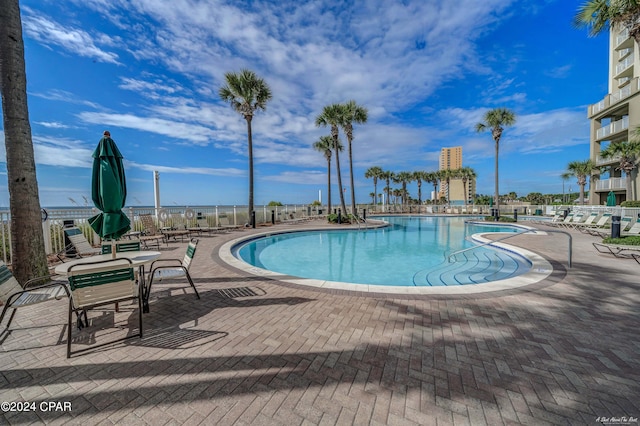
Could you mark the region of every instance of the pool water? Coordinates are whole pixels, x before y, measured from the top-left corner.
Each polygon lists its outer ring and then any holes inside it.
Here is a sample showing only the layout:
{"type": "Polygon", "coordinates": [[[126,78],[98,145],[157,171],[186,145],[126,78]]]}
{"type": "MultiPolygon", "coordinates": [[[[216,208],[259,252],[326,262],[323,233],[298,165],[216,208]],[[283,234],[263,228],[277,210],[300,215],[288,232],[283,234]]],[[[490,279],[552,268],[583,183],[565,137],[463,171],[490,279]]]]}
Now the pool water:
{"type": "Polygon", "coordinates": [[[515,227],[465,223],[469,218],[446,217],[417,217],[384,217],[392,226],[385,228],[362,230],[338,230],[295,232],[274,235],[251,240],[234,247],[233,254],[253,266],[297,277],[363,284],[372,284],[392,286],[424,286],[473,284],[513,277],[529,270],[531,263],[517,254],[488,246],[476,248],[457,256],[454,262],[448,262],[443,255],[477,245],[465,239],[473,234],[488,232],[522,232],[522,228],[515,227]]]}

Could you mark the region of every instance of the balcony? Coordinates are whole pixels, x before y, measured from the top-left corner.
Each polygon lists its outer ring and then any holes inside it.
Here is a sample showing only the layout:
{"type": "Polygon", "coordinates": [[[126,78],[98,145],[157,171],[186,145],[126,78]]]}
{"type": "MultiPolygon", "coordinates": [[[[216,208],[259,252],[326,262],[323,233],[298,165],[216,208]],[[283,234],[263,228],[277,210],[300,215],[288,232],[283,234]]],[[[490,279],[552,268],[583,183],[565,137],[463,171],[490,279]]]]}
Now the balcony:
{"type": "Polygon", "coordinates": [[[595,162],[596,162],[596,166],[600,166],[615,163],[619,163],[621,158],[621,156],[620,155],[607,158],[602,157],[600,154],[597,154],[595,162]]]}
{"type": "MultiPolygon", "coordinates": [[[[604,110],[612,106],[630,96],[636,93],[640,87],[640,82],[637,78],[632,79],[632,83],[613,93],[606,95],[603,100],[595,104],[591,105],[589,109],[590,117],[595,115],[604,110]]],[[[624,77],[618,80],[621,82],[628,77],[624,77]]]]}
{"type": "Polygon", "coordinates": [[[629,32],[628,28],[625,28],[617,35],[616,40],[616,46],[618,46],[629,38],[629,32]]]}
{"type": "Polygon", "coordinates": [[[597,180],[595,183],[595,190],[598,191],[622,190],[626,189],[626,178],[618,177],[620,178],[611,178],[603,180],[597,180]]]}
{"type": "Polygon", "coordinates": [[[621,50],[618,53],[618,59],[622,59],[633,51],[632,50],[631,48],[626,48],[621,50]]]}
{"type": "Polygon", "coordinates": [[[629,127],[629,120],[627,115],[621,119],[613,122],[608,125],[604,126],[597,130],[596,135],[596,139],[599,140],[615,134],[628,129],[629,127]]]}
{"type": "Polygon", "coordinates": [[[634,59],[634,55],[630,55],[625,59],[618,64],[615,69],[615,74],[618,75],[628,69],[633,65],[634,59]]]}

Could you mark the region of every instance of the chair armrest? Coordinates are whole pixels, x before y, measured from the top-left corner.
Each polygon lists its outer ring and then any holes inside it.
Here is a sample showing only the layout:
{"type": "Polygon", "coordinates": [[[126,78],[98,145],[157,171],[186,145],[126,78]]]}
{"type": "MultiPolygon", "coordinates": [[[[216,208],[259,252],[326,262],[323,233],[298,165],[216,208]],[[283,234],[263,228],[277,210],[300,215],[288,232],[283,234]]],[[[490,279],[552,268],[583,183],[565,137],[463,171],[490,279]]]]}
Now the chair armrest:
{"type": "Polygon", "coordinates": [[[162,265],[158,267],[165,267],[174,266],[169,264],[173,263],[177,264],[175,266],[182,266],[182,261],[178,259],[159,259],[154,261],[153,261],[150,266],[150,270],[153,270],[156,263],[163,262],[167,263],[167,265],[162,265]]]}
{"type": "Polygon", "coordinates": [[[40,289],[45,288],[60,286],[63,288],[67,296],[70,297],[70,293],[67,285],[67,281],[59,279],[53,281],[51,278],[58,275],[52,274],[34,278],[27,281],[23,287],[24,292],[32,291],[40,289]],[[43,282],[44,280],[47,283],[38,285],[33,285],[39,282],[43,282]]]}

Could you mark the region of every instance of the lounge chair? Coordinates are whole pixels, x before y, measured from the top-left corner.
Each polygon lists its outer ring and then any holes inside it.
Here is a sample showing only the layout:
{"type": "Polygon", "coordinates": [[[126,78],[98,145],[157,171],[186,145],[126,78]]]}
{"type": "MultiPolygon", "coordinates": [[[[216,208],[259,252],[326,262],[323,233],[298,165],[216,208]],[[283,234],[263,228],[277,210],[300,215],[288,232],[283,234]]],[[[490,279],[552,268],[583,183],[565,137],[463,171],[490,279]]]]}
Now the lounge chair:
{"type": "Polygon", "coordinates": [[[561,227],[569,223],[573,220],[574,213],[572,212],[571,212],[567,214],[567,216],[560,220],[547,223],[548,225],[556,227],[561,227]]]}
{"type": "MultiPolygon", "coordinates": [[[[152,216],[149,214],[140,215],[141,222],[146,233],[145,237],[146,236],[153,236],[157,237],[161,235],[164,237],[164,241],[168,243],[168,238],[174,238],[176,241],[179,236],[181,239],[189,233],[185,228],[185,230],[176,230],[164,229],[159,231],[156,226],[152,216]]],[[[144,236],[140,239],[144,241],[144,236]]]]}
{"type": "Polygon", "coordinates": [[[567,227],[570,228],[575,229],[581,227],[587,226],[591,226],[595,220],[595,219],[599,217],[599,213],[597,212],[593,212],[589,214],[589,215],[585,220],[579,223],[571,223],[567,224],[567,227]]]}
{"type": "Polygon", "coordinates": [[[231,230],[240,229],[241,227],[240,225],[230,224],[229,220],[227,216],[219,216],[218,219],[218,225],[221,229],[226,230],[231,230]]]}
{"type": "Polygon", "coordinates": [[[83,257],[101,254],[101,248],[92,246],[85,237],[81,229],[74,227],[69,228],[65,228],[63,232],[70,242],[63,250],[57,253],[58,260],[64,261],[64,258],[69,251],[75,251],[76,256],[83,257]]]}
{"type": "Polygon", "coordinates": [[[137,285],[131,260],[124,258],[72,265],[67,271],[71,296],[69,304],[67,346],[67,358],[70,358],[72,354],[81,352],[134,337],[143,337],[142,319],[142,286],[137,285]],[[75,311],[79,318],[78,326],[82,327],[81,316],[85,317],[85,325],[88,325],[87,316],[87,310],[97,307],[132,299],[138,299],[138,333],[128,335],[122,338],[72,352],[72,315],[75,311]]]}
{"type": "Polygon", "coordinates": [[[600,218],[596,224],[591,226],[577,228],[582,232],[590,234],[596,236],[606,236],[605,233],[609,226],[608,224],[612,217],[611,213],[604,213],[600,218]]]}
{"type": "MultiPolygon", "coordinates": [[[[640,218],[636,220],[636,222],[627,230],[625,230],[626,227],[621,226],[621,236],[639,236],[640,234],[640,218]]],[[[625,219],[626,218],[622,218],[621,221],[625,219]]],[[[628,219],[631,220],[631,218],[628,219]]]]}
{"type": "Polygon", "coordinates": [[[210,235],[212,233],[219,232],[222,228],[210,226],[205,218],[199,218],[195,220],[197,225],[196,227],[190,227],[186,229],[190,231],[198,233],[198,235],[202,235],[203,231],[210,235]]]}
{"type": "Polygon", "coordinates": [[[189,268],[195,254],[198,242],[198,240],[194,238],[188,244],[185,255],[182,260],[178,259],[158,259],[151,264],[151,268],[147,297],[150,295],[151,289],[154,281],[160,281],[163,279],[169,279],[173,278],[186,277],[190,285],[193,289],[197,298],[200,299],[199,294],[189,273],[189,268]]]}
{"type": "Polygon", "coordinates": [[[640,246],[627,245],[615,244],[611,244],[597,243],[593,242],[592,244],[597,251],[604,254],[611,254],[616,257],[621,258],[632,258],[634,254],[640,255],[640,246]]]}
{"type": "Polygon", "coordinates": [[[559,226],[565,228],[572,228],[580,224],[585,220],[586,220],[586,214],[582,212],[578,212],[573,215],[571,220],[567,222],[563,221],[564,222],[559,223],[559,226]]]}
{"type": "Polygon", "coordinates": [[[49,276],[36,278],[30,280],[25,283],[24,287],[20,285],[3,261],[0,261],[0,300],[4,306],[0,315],[0,324],[1,324],[8,310],[12,308],[12,312],[6,325],[2,332],[8,331],[11,323],[15,315],[18,308],[32,305],[52,300],[58,300],[64,297],[69,297],[69,292],[64,281],[45,282],[51,277],[49,276]]]}

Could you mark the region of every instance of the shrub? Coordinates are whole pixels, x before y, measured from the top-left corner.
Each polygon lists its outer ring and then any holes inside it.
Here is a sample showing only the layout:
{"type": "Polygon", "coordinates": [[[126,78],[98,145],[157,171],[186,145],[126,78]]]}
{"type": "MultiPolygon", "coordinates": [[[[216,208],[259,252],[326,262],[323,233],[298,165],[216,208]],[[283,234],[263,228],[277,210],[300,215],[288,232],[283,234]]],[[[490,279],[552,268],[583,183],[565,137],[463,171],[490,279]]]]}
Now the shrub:
{"type": "MultiPolygon", "coordinates": [[[[498,220],[499,222],[512,223],[517,222],[513,217],[505,216],[500,216],[498,220]]],[[[484,220],[487,221],[495,221],[495,218],[492,216],[485,216],[484,220]]]]}
{"type": "Polygon", "coordinates": [[[268,206],[283,206],[283,204],[281,202],[277,201],[270,201],[268,204],[268,206]]]}
{"type": "Polygon", "coordinates": [[[607,244],[611,244],[628,245],[640,246],[640,236],[625,236],[627,237],[614,238],[608,237],[603,239],[603,243],[607,244]]]}
{"type": "Polygon", "coordinates": [[[621,207],[640,207],[640,201],[624,201],[621,203],[621,207]]]}
{"type": "MultiPolygon", "coordinates": [[[[350,214],[346,215],[342,215],[341,219],[341,223],[354,223],[356,220],[354,216],[350,214]]],[[[333,223],[337,223],[338,219],[338,215],[336,214],[329,214],[327,217],[328,222],[333,223]]]]}

